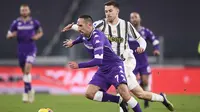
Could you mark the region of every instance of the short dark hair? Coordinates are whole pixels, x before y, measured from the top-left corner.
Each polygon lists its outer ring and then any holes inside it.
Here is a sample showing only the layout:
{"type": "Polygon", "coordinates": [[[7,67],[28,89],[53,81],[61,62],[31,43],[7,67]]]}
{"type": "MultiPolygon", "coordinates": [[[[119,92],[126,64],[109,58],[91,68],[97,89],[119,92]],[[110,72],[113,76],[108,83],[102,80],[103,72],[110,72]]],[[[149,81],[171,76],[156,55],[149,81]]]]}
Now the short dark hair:
{"type": "Polygon", "coordinates": [[[78,17],[81,18],[88,22],[93,23],[93,20],[91,16],[87,15],[82,15],[78,17]]]}
{"type": "Polygon", "coordinates": [[[103,4],[106,6],[111,6],[111,5],[119,9],[119,5],[116,1],[112,0],[109,1],[103,4]]]}
{"type": "Polygon", "coordinates": [[[20,7],[29,7],[29,5],[27,4],[24,4],[20,5],[20,7]]]}

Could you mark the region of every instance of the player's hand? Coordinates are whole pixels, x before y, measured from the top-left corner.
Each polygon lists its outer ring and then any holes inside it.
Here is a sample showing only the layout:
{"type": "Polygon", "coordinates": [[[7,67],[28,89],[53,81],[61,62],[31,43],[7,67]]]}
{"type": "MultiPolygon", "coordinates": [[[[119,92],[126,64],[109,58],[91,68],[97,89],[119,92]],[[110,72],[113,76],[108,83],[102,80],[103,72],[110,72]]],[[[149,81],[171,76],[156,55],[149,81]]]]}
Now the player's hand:
{"type": "Polygon", "coordinates": [[[68,65],[71,69],[78,69],[79,67],[77,62],[69,62],[68,65]]]}
{"type": "Polygon", "coordinates": [[[11,39],[12,38],[17,37],[17,31],[11,32],[9,31],[7,34],[7,39],[11,39]]]}
{"type": "Polygon", "coordinates": [[[62,32],[65,32],[71,29],[74,24],[75,23],[70,23],[72,24],[69,24],[62,29],[62,32]]]}
{"type": "Polygon", "coordinates": [[[36,35],[32,37],[32,40],[38,40],[40,38],[36,35]]]}
{"type": "Polygon", "coordinates": [[[67,48],[69,48],[73,46],[73,40],[69,39],[67,39],[63,42],[63,46],[67,48]]]}
{"type": "Polygon", "coordinates": [[[139,54],[144,52],[144,49],[141,47],[137,47],[136,52],[139,54]]]}
{"type": "Polygon", "coordinates": [[[160,51],[158,50],[154,50],[153,53],[155,56],[159,56],[160,55],[160,51]]]}

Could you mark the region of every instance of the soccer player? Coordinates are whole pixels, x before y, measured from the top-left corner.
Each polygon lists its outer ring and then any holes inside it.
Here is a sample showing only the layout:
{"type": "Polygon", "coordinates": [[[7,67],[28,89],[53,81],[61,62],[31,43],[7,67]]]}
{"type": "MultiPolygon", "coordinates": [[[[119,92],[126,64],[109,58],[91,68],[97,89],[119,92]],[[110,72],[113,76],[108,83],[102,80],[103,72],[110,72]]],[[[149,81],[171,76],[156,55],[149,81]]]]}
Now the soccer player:
{"type": "MultiPolygon", "coordinates": [[[[148,61],[147,53],[145,51],[144,53],[138,54],[139,53],[134,53],[134,55],[136,59],[136,67],[133,72],[134,72],[135,75],[140,74],[141,78],[141,84],[140,84],[142,88],[146,91],[150,91],[149,84],[149,75],[151,74],[151,70],[148,61]]],[[[135,12],[132,12],[130,15],[130,21],[131,23],[136,29],[145,40],[151,42],[153,46],[154,50],[153,53],[155,56],[159,56],[160,55],[159,48],[159,42],[156,38],[152,31],[149,30],[149,29],[142,26],[141,25],[141,19],[139,13],[135,12]]],[[[133,48],[133,50],[137,48],[138,44],[137,42],[130,38],[129,39],[129,45],[132,50],[133,48]]],[[[146,99],[144,102],[144,108],[149,107],[148,101],[146,99]]]]}
{"type": "MultiPolygon", "coordinates": [[[[163,103],[169,110],[173,110],[173,106],[167,99],[165,95],[166,94],[161,93],[161,95],[145,91],[141,88],[137,81],[135,76],[132,71],[134,70],[136,63],[135,57],[134,57],[132,52],[134,52],[129,48],[128,41],[128,37],[132,38],[132,39],[137,41],[139,43],[139,47],[137,47],[135,51],[138,53],[143,53],[146,47],[146,42],[131,24],[131,23],[119,18],[119,4],[114,1],[109,1],[105,3],[105,12],[106,18],[102,20],[97,21],[93,24],[96,29],[103,31],[111,43],[113,51],[124,60],[123,63],[124,61],[125,72],[129,89],[134,95],[141,99],[145,99],[151,101],[163,102],[163,103]]],[[[67,25],[63,30],[63,31],[67,31],[71,29],[78,31],[77,26],[77,25],[72,23],[72,24],[67,25]]],[[[123,108],[123,112],[127,112],[128,110],[125,111],[123,108]]],[[[122,109],[119,110],[122,111],[122,109]]]]}
{"type": "Polygon", "coordinates": [[[31,83],[31,79],[32,81],[30,70],[31,72],[32,65],[35,59],[36,55],[37,48],[36,47],[35,41],[41,38],[43,34],[43,33],[42,29],[38,20],[33,19],[30,15],[31,12],[29,6],[25,4],[20,6],[20,14],[21,16],[15,20],[13,22],[7,34],[7,39],[16,38],[17,38],[18,46],[18,50],[17,57],[18,55],[19,64],[23,73],[24,88],[24,92],[22,97],[22,101],[26,103],[35,101],[34,100],[34,91],[32,88],[31,83]]]}
{"type": "Polygon", "coordinates": [[[127,84],[126,78],[124,72],[124,67],[123,62],[114,52],[111,47],[110,43],[106,37],[101,31],[97,30],[93,27],[93,22],[92,18],[88,15],[84,15],[80,16],[77,22],[78,27],[78,31],[79,31],[81,35],[74,41],[70,40],[66,41],[64,41],[64,46],[69,47],[71,47],[76,44],[80,43],[84,43],[84,45],[87,49],[89,53],[93,58],[93,59],[87,62],[78,63],[76,62],[69,62],[69,67],[73,69],[84,68],[98,66],[98,70],[97,71],[90,82],[85,95],[88,99],[101,102],[106,102],[121,103],[120,96],[117,96],[106,93],[110,86],[114,85],[117,90],[122,97],[124,101],[128,103],[130,105],[134,112],[142,112],[138,103],[130,94],[128,89],[127,84]]]}

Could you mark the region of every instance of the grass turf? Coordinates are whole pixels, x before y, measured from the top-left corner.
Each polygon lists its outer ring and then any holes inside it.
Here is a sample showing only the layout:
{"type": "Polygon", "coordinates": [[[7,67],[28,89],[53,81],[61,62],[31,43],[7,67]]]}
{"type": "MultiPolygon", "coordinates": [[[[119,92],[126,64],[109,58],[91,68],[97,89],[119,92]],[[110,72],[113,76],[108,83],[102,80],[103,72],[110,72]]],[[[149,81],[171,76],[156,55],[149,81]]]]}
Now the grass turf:
{"type": "MultiPolygon", "coordinates": [[[[108,103],[101,103],[88,100],[83,96],[73,95],[56,95],[38,94],[36,97],[36,101],[32,104],[25,104],[21,102],[21,95],[0,95],[0,112],[36,112],[41,108],[50,108],[55,112],[118,112],[118,107],[116,104],[108,103]]],[[[167,98],[174,104],[176,111],[177,112],[200,112],[200,96],[196,95],[171,95],[167,98]]],[[[143,110],[143,112],[170,112],[160,103],[154,102],[156,103],[150,103],[150,108],[146,109],[143,109],[143,102],[142,100],[138,100],[143,110]]],[[[129,111],[132,112],[132,110],[129,111]]]]}

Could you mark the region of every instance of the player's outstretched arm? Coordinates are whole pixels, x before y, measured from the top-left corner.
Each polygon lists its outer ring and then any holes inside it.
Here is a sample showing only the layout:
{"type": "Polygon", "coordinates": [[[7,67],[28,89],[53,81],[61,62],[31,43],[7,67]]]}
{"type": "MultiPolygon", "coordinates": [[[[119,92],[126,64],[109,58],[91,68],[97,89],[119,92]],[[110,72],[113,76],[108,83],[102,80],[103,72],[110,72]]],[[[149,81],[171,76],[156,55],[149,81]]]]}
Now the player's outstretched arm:
{"type": "MultiPolygon", "coordinates": [[[[73,30],[78,31],[78,25],[73,23],[69,24],[61,30],[63,31],[61,32],[65,32],[68,31],[72,29],[73,30]]],[[[102,30],[104,26],[104,21],[102,20],[98,20],[100,21],[95,21],[93,24],[93,26],[97,29],[102,30]]]]}
{"type": "Polygon", "coordinates": [[[95,35],[95,38],[92,43],[94,48],[94,58],[91,60],[87,62],[83,62],[78,64],[79,69],[80,68],[84,68],[98,66],[102,64],[103,60],[103,54],[104,56],[103,52],[104,46],[103,47],[104,40],[101,40],[103,39],[99,36],[101,35],[95,35]]]}
{"type": "Polygon", "coordinates": [[[78,25],[73,23],[72,23],[70,24],[69,24],[62,29],[62,32],[64,32],[68,31],[72,29],[76,31],[78,31],[78,25]]]}
{"type": "Polygon", "coordinates": [[[79,37],[78,36],[76,40],[67,39],[63,42],[63,46],[67,48],[73,47],[72,46],[83,42],[83,38],[82,40],[83,36],[81,34],[79,37]]]}

